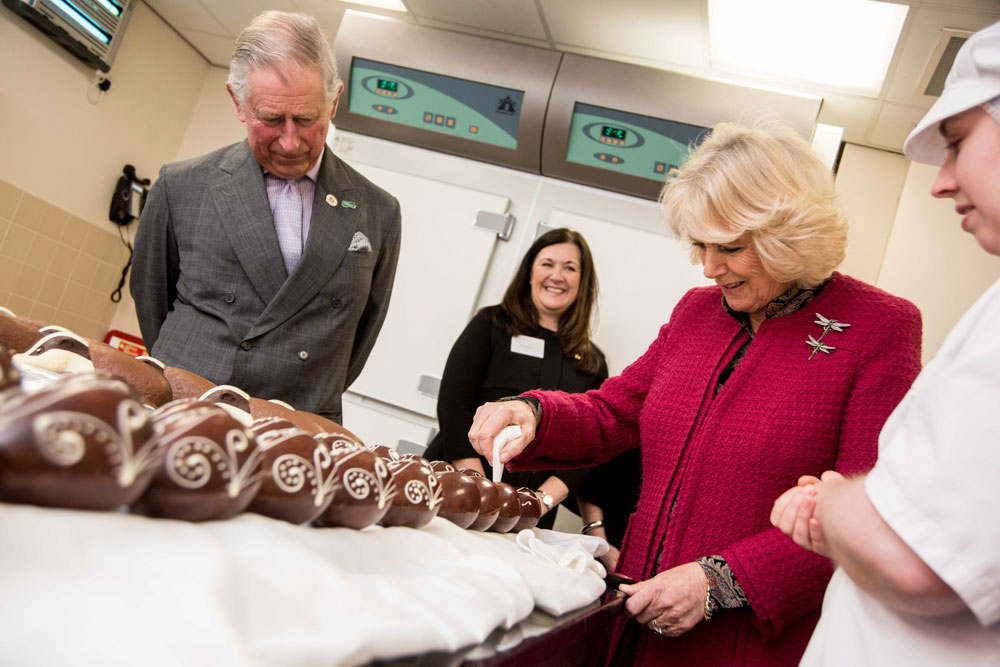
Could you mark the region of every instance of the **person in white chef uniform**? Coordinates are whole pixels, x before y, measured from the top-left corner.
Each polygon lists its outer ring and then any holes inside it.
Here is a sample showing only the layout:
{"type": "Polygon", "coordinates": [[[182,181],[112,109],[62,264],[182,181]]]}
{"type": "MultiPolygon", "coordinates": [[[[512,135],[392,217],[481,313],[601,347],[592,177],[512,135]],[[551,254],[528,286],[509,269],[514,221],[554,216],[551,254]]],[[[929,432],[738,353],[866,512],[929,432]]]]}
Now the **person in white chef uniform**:
{"type": "MultiPolygon", "coordinates": [[[[829,585],[820,620],[801,664],[806,665],[1000,665],[1000,418],[1000,281],[996,282],[964,315],[885,425],[879,439],[879,460],[869,475],[846,479],[835,472],[804,478],[775,502],[771,521],[802,546],[833,558],[839,567],[829,585]]],[[[942,95],[904,143],[904,152],[913,161],[942,165],[930,191],[937,198],[953,198],[963,231],[972,234],[985,252],[1000,256],[1000,26],[999,22],[970,37],[957,56],[942,95]]]]}

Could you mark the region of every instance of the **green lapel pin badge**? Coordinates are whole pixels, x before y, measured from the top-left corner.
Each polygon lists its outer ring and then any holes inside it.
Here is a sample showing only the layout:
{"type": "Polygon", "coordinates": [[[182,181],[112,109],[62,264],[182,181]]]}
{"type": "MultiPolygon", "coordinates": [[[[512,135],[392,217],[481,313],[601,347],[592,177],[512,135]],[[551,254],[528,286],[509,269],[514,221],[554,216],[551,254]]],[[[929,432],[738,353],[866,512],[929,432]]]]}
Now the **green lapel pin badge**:
{"type": "Polygon", "coordinates": [[[356,209],[357,207],[356,203],[353,201],[346,200],[342,200],[341,202],[341,206],[345,208],[356,209]]]}

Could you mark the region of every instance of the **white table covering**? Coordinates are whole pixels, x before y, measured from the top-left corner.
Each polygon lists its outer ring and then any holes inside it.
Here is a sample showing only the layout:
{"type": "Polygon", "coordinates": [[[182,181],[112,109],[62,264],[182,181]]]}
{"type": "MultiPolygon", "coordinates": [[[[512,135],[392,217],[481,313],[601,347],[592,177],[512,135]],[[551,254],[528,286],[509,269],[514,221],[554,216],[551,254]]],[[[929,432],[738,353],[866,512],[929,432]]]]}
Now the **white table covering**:
{"type": "Polygon", "coordinates": [[[423,529],[377,528],[363,530],[302,528],[249,513],[228,521],[196,524],[124,514],[58,510],[0,503],[0,665],[352,665],[432,651],[450,651],[481,642],[497,627],[510,628],[538,608],[556,615],[587,606],[605,590],[600,567],[592,557],[607,548],[603,540],[540,530],[525,531],[519,536],[465,531],[438,517],[423,529]]]}

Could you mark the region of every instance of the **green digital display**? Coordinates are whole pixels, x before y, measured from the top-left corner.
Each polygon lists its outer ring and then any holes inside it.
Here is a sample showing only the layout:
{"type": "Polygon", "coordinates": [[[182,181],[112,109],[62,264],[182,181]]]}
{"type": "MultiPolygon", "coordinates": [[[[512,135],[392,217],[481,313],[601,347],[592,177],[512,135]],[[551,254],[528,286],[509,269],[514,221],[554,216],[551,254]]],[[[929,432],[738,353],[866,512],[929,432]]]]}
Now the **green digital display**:
{"type": "Polygon", "coordinates": [[[524,97],[523,91],[448,76],[354,57],[351,64],[349,112],[422,130],[512,149],[517,149],[519,123],[524,97]]]}
{"type": "Polygon", "coordinates": [[[674,121],[576,102],[574,106],[566,157],[567,161],[607,170],[617,173],[649,179],[662,183],[678,168],[707,133],[707,128],[674,121]]]}
{"type": "Polygon", "coordinates": [[[610,126],[604,125],[602,131],[603,136],[606,137],[624,141],[626,140],[627,131],[623,129],[610,126]]]}

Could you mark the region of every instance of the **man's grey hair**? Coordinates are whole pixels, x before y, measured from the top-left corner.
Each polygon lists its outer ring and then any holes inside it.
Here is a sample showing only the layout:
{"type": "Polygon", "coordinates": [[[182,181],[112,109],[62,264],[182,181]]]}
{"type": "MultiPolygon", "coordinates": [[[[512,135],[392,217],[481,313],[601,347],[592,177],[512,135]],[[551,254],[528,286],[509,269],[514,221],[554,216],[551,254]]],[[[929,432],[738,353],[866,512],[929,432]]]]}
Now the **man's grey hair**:
{"type": "Polygon", "coordinates": [[[279,69],[284,65],[294,63],[300,66],[318,69],[321,73],[327,102],[334,100],[342,83],[329,40],[314,17],[305,14],[277,11],[266,11],[257,15],[241,33],[236,42],[230,64],[228,82],[237,100],[243,105],[249,90],[249,78],[252,72],[259,69],[279,69]]]}

